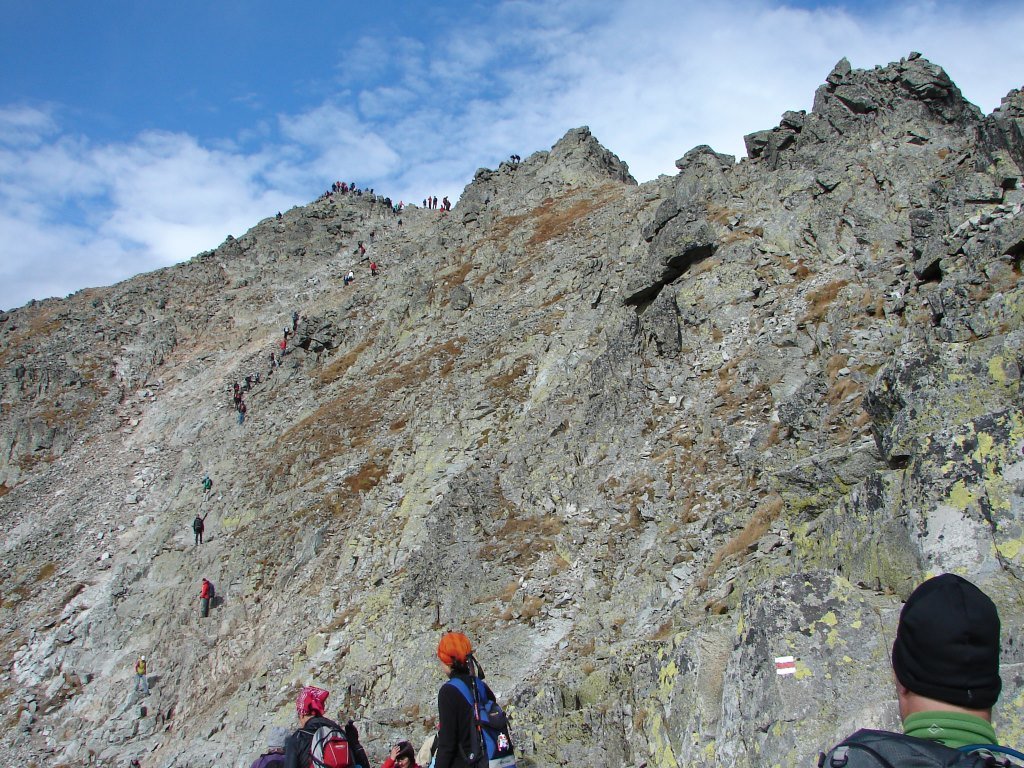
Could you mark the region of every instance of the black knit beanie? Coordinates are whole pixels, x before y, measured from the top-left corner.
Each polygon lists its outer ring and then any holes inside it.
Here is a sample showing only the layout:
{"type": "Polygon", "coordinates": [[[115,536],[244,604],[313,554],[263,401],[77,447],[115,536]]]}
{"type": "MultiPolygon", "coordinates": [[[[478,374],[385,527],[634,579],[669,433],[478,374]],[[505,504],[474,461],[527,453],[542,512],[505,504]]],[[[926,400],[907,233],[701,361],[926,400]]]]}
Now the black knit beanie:
{"type": "Polygon", "coordinates": [[[892,652],[893,669],[900,683],[914,693],[967,709],[988,709],[994,705],[1001,691],[1001,680],[999,675],[1000,623],[997,609],[993,601],[972,583],[955,574],[944,574],[928,580],[916,588],[903,607],[892,652]]]}

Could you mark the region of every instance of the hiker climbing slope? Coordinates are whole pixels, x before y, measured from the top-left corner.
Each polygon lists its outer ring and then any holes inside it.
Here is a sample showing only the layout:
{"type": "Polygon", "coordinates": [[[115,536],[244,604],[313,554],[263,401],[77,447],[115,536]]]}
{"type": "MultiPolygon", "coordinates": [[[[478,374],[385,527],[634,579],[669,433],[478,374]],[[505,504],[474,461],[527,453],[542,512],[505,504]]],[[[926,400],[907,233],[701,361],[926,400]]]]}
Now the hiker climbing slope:
{"type": "Polygon", "coordinates": [[[213,584],[207,578],[202,578],[200,593],[201,617],[208,617],[211,604],[215,597],[215,589],[213,584]]]}
{"type": "Polygon", "coordinates": [[[135,685],[135,691],[141,691],[145,697],[150,694],[147,675],[147,663],[145,655],[140,655],[136,662],[135,669],[136,680],[135,685]]]}
{"type": "Polygon", "coordinates": [[[197,513],[192,525],[195,536],[195,545],[199,545],[203,543],[203,536],[205,529],[205,519],[208,514],[201,516],[197,513]]]}

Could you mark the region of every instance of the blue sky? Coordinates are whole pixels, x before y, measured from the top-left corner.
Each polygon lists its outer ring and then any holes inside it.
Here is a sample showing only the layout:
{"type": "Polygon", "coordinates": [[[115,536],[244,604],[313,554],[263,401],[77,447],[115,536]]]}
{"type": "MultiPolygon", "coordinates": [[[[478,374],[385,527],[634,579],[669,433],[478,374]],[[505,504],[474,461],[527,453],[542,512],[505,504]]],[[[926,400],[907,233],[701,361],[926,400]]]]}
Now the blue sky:
{"type": "Polygon", "coordinates": [[[507,156],[547,149],[568,129],[587,124],[601,142],[627,162],[638,181],[674,173],[674,160],[699,143],[742,157],[744,133],[775,126],[784,110],[810,108],[815,89],[843,55],[861,69],[894,61],[915,50],[944,67],[968,98],[988,113],[1011,88],[1024,86],[1024,3],[1012,2],[831,2],[756,0],[509,0],[505,2],[391,2],[230,0],[157,2],[143,0],[0,1],[0,309],[113,281],[189,258],[243,232],[265,217],[315,198],[338,178],[416,203],[429,194],[457,196],[479,166],[494,167],[507,156]]]}

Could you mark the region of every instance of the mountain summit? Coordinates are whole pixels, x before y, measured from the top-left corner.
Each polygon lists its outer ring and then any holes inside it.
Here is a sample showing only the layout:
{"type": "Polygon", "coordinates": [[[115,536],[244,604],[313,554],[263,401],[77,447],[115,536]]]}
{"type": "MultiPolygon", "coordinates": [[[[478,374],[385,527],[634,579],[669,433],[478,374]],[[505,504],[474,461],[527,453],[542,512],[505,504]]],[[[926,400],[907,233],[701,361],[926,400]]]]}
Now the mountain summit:
{"type": "Polygon", "coordinates": [[[942,69],[915,55],[865,72],[841,61],[818,90],[811,113],[785,112],[778,127],[748,135],[742,161],[699,146],[678,159],[678,175],[641,183],[583,127],[569,131],[551,150],[478,172],[451,212],[411,206],[398,213],[370,193],[339,193],[258,223],[245,235],[168,269],[0,314],[0,510],[6,522],[0,613],[2,753],[10,764],[249,765],[274,725],[293,725],[295,692],[309,682],[331,690],[327,713],[357,720],[372,760],[402,737],[418,743],[436,726],[437,640],[445,628],[466,631],[512,719],[521,765],[803,765],[852,728],[896,725],[888,653],[901,601],[927,574],[961,572],[995,598],[1004,619],[1004,691],[996,715],[1003,742],[1024,744],[1019,707],[1024,577],[1024,419],[1020,408],[1024,337],[1024,95],[1016,90],[988,117],[966,102],[942,69]],[[200,579],[217,585],[209,618],[199,616],[200,579]],[[150,695],[135,691],[135,660],[147,656],[150,695]],[[795,675],[777,676],[775,658],[794,656],[795,675]],[[206,518],[203,544],[191,530],[195,516],[206,518]]]}

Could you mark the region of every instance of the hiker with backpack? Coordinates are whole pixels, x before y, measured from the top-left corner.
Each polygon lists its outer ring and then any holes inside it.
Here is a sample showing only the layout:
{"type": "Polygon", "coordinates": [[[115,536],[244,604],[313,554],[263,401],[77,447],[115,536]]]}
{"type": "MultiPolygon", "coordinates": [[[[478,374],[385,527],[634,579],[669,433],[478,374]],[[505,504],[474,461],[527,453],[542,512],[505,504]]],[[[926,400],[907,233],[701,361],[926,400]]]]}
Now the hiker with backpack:
{"type": "Polygon", "coordinates": [[[203,578],[201,584],[200,596],[201,610],[201,617],[205,618],[208,617],[210,607],[215,597],[215,587],[208,579],[203,578]]]}
{"type": "Polygon", "coordinates": [[[824,768],[974,768],[993,765],[992,754],[1002,762],[1008,754],[1016,761],[1024,764],[1024,754],[997,744],[991,713],[1003,686],[999,675],[1000,621],[996,605],[983,591],[962,577],[948,573],[927,580],[913,591],[901,611],[891,657],[903,734],[861,729],[819,758],[818,765],[824,768]]]}
{"type": "Polygon", "coordinates": [[[250,768],[283,768],[285,761],[284,745],[289,734],[288,729],[280,726],[275,726],[270,729],[267,741],[267,751],[262,754],[251,764],[250,768]]]}
{"type": "Polygon", "coordinates": [[[141,691],[144,696],[148,696],[150,692],[148,683],[147,672],[147,663],[145,655],[140,655],[136,663],[135,668],[136,679],[135,690],[137,692],[141,691]]]}
{"type": "Polygon", "coordinates": [[[481,765],[493,768],[515,768],[515,758],[507,718],[497,703],[495,695],[483,680],[483,670],[473,656],[472,646],[465,634],[458,632],[448,632],[442,636],[437,649],[437,656],[449,677],[438,693],[439,726],[433,768],[476,768],[481,765]]]}
{"type": "Polygon", "coordinates": [[[330,694],[326,690],[312,686],[304,686],[295,701],[299,728],[285,740],[285,768],[352,768],[357,765],[363,768],[369,768],[369,761],[359,741],[358,729],[350,719],[343,728],[336,722],[325,717],[325,702],[330,694]]]}
{"type": "Polygon", "coordinates": [[[203,543],[203,536],[205,529],[205,518],[209,513],[201,516],[197,513],[192,525],[195,536],[195,545],[199,545],[203,543]]]}

